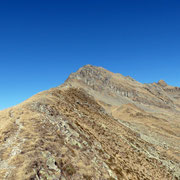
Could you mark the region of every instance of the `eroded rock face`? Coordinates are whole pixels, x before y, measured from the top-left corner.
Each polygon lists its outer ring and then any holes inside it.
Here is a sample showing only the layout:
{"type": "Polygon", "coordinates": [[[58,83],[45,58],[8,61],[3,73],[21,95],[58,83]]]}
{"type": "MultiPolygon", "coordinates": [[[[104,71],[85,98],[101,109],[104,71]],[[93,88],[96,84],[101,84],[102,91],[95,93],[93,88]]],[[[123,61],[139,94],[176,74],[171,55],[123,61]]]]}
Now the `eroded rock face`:
{"type": "Polygon", "coordinates": [[[90,66],[85,66],[76,73],[71,75],[64,85],[38,94],[18,105],[0,112],[0,179],[5,180],[53,180],[57,179],[66,180],[108,180],[131,179],[135,180],[144,179],[156,180],[165,179],[179,179],[180,159],[180,133],[178,123],[178,111],[174,102],[174,95],[167,96],[162,87],[157,84],[150,84],[144,85],[129,77],[125,77],[119,74],[115,75],[101,68],[90,66]],[[164,111],[158,111],[159,105],[153,105],[161,102],[163,104],[159,109],[164,111]],[[156,97],[158,92],[163,100],[156,97]],[[155,112],[150,112],[154,107],[156,107],[155,112]],[[172,111],[173,105],[177,115],[172,111]],[[149,107],[142,109],[146,104],[149,107]],[[167,100],[171,97],[171,101],[167,100]]]}
{"type": "MultiPolygon", "coordinates": [[[[167,88],[167,84],[162,80],[161,80],[156,84],[157,83],[151,84],[142,84],[129,77],[124,77],[123,75],[119,74],[115,74],[108,71],[102,68],[97,67],[89,65],[86,66],[78,70],[77,72],[70,75],[65,84],[69,84],[79,86],[85,88],[91,92],[94,91],[94,95],[97,92],[103,94],[106,96],[108,96],[112,99],[118,99],[122,102],[122,97],[125,102],[133,102],[141,104],[150,105],[156,106],[160,108],[165,108],[167,109],[174,108],[175,103],[173,102],[176,101],[175,97],[168,93],[169,89],[167,88]],[[166,87],[166,89],[163,88],[166,87]]],[[[98,98],[101,99],[101,97],[98,98]]]]}

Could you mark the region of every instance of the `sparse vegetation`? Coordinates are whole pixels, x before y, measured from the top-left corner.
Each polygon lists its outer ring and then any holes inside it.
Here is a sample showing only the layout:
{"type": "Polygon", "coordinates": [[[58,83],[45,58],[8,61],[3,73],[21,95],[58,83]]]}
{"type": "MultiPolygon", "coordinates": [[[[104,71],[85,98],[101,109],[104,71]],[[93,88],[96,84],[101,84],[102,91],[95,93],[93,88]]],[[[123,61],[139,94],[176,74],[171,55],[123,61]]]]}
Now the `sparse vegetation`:
{"type": "Polygon", "coordinates": [[[83,175],[83,178],[86,180],[92,180],[92,176],[88,175],[83,175]]]}
{"type": "Polygon", "coordinates": [[[66,165],[63,169],[67,174],[67,175],[71,176],[76,173],[76,170],[72,164],[70,164],[66,165]]]}
{"type": "Polygon", "coordinates": [[[119,167],[118,167],[114,169],[114,171],[116,174],[118,178],[123,178],[124,176],[122,172],[122,169],[119,167]]]}
{"type": "Polygon", "coordinates": [[[115,178],[111,177],[106,180],[115,180],[115,178]]]}

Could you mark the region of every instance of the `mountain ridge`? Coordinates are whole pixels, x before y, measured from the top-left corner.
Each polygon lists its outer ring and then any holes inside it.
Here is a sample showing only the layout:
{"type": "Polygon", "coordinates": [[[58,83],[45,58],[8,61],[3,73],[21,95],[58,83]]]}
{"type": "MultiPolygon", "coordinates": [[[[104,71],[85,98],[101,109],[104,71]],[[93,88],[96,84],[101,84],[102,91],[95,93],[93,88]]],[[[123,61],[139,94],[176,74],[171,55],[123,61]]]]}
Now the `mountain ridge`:
{"type": "Polygon", "coordinates": [[[171,103],[174,98],[171,94],[171,96],[166,93],[169,90],[173,91],[174,90],[179,92],[178,97],[179,99],[180,95],[180,88],[166,85],[165,88],[170,87],[165,90],[163,88],[159,83],[143,84],[131,78],[122,75],[118,73],[112,73],[108,71],[101,67],[98,67],[90,65],[86,65],[78,70],[76,73],[72,73],[69,77],[65,82],[65,84],[73,84],[75,87],[77,82],[79,87],[83,83],[92,89],[105,92],[105,93],[109,93],[113,91],[113,93],[120,94],[121,96],[125,96],[134,101],[140,101],[143,103],[153,104],[149,98],[149,101],[145,102],[146,100],[138,94],[140,89],[141,93],[148,94],[148,96],[152,95],[156,104],[154,103],[155,106],[163,106],[163,108],[169,108],[168,103],[171,103]],[[108,89],[108,92],[104,91],[108,89]],[[101,84],[97,84],[97,82],[99,83],[101,84]]]}
{"type": "Polygon", "coordinates": [[[94,180],[133,179],[179,179],[180,157],[180,126],[178,125],[180,121],[179,102],[179,89],[167,85],[162,87],[165,83],[161,81],[161,85],[155,84],[142,84],[131,78],[105,70],[104,68],[88,65],[81,68],[75,73],[71,74],[64,84],[46,91],[41,92],[18,105],[0,112],[0,179],[4,180],[8,179],[12,180],[19,179],[35,180],[44,179],[52,180],[56,179],[69,180],[90,179],[94,180]]]}

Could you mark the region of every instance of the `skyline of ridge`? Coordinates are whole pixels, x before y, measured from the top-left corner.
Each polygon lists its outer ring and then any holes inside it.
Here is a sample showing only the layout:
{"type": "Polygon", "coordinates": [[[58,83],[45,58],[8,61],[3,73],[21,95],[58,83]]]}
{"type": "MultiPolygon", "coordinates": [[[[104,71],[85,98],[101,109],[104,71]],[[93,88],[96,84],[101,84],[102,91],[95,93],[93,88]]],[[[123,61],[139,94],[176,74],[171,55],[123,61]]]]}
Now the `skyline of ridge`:
{"type": "Polygon", "coordinates": [[[9,0],[0,2],[0,60],[1,64],[0,68],[0,82],[1,86],[0,91],[0,110],[19,103],[36,93],[62,84],[71,72],[76,72],[78,68],[82,67],[86,64],[90,64],[103,67],[115,73],[120,73],[126,76],[130,76],[142,83],[149,83],[156,82],[161,79],[165,80],[168,84],[180,87],[180,75],[179,71],[180,63],[180,25],[179,21],[180,17],[180,1],[174,0],[173,1],[155,0],[148,1],[140,0],[136,1],[132,0],[94,1],[73,0],[67,1],[52,1],[41,0],[37,1],[9,0]]]}
{"type": "MultiPolygon", "coordinates": [[[[161,79],[156,82],[154,81],[155,82],[145,83],[147,82],[143,83],[138,81],[134,78],[128,75],[126,76],[120,73],[116,72],[117,73],[112,72],[107,69],[104,68],[100,66],[95,66],[90,64],[86,64],[88,65],[85,65],[81,67],[76,71],[75,72],[71,72],[68,77],[64,80],[64,82],[56,86],[48,88],[51,89],[49,88],[53,88],[59,86],[63,84],[68,80],[70,75],[72,74],[76,74],[78,72],[82,69],[86,69],[84,68],[89,67],[93,69],[94,68],[99,68],[103,70],[104,71],[108,71],[109,73],[118,74],[122,75],[124,79],[125,78],[129,77],[131,78],[139,83],[144,84],[154,84],[152,83],[161,84],[165,84],[169,86],[172,86],[172,85],[167,83],[165,80],[161,79]]],[[[0,110],[4,110],[5,109],[10,108],[23,102],[24,101],[25,101],[36,94],[43,91],[48,90],[48,89],[47,89],[37,92],[31,96],[28,97],[22,101],[12,106],[10,106],[6,108],[2,109],[0,107],[0,110]]],[[[174,86],[172,87],[176,87],[180,88],[180,87],[176,86],[174,86]]]]}

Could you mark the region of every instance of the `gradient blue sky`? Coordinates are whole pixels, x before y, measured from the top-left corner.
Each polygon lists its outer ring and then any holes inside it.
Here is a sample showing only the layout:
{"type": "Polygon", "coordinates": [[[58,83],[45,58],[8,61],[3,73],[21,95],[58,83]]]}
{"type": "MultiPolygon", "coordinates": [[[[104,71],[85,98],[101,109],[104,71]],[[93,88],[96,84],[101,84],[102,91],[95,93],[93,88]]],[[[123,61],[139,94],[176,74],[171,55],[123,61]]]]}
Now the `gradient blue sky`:
{"type": "Polygon", "coordinates": [[[180,86],[180,0],[84,0],[21,0],[1,0],[0,3],[0,110],[17,104],[40,91],[45,90],[63,83],[70,73],[75,71],[83,65],[90,64],[103,67],[111,71],[131,76],[142,83],[148,83],[157,81],[162,78],[168,83],[175,86],[180,86]]]}

